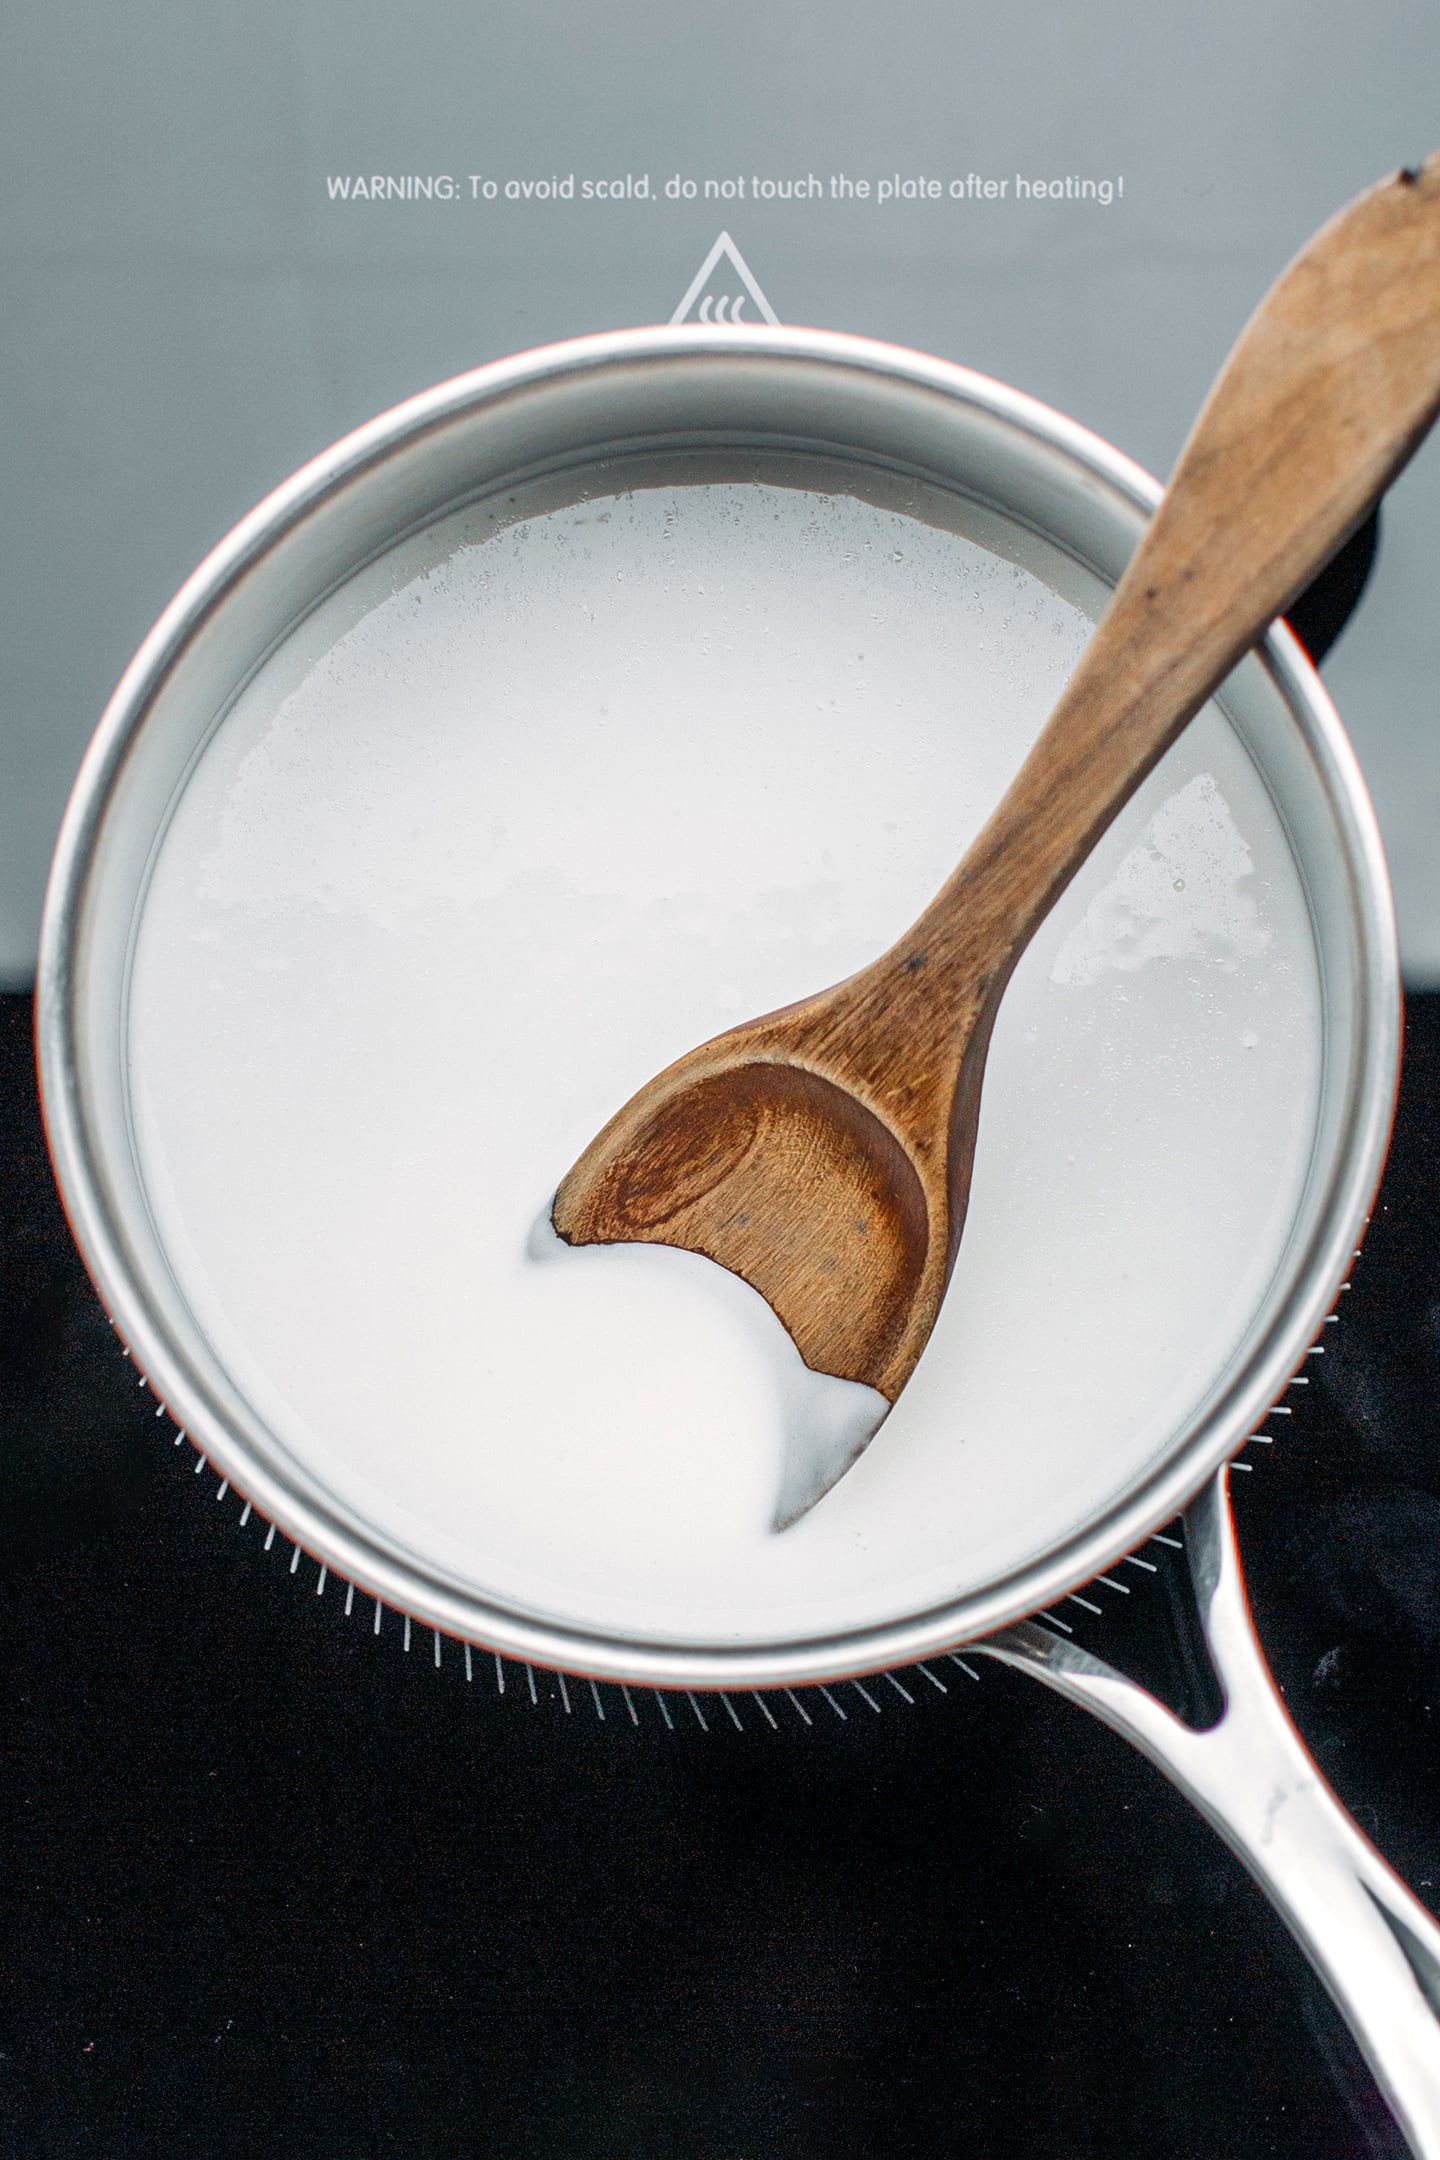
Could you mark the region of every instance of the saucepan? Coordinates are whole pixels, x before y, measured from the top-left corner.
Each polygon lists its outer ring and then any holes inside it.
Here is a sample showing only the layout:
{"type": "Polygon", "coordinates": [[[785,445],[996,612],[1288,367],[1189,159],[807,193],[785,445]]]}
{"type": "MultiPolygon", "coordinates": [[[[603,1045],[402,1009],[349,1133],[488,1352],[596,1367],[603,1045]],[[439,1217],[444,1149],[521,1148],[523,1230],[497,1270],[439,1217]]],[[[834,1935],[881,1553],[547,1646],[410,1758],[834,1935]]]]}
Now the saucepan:
{"type": "MultiPolygon", "coordinates": [[[[939,1343],[912,1476],[900,1410],[838,1491],[722,1582],[682,1548],[649,1553],[599,1498],[547,1544],[545,1477],[523,1510],[484,1466],[528,1459],[523,1417],[471,1459],[432,1446],[424,1414],[347,1462],[345,1417],[317,1440],[307,1405],[255,1357],[247,1329],[268,1298],[324,1335],[367,1219],[263,1221],[308,1183],[366,1070],[363,1044],[324,1064],[370,981],[362,953],[321,1036],[286,1047],[285,953],[272,953],[220,1020],[174,997],[157,1022],[152,930],[176,836],[212,801],[212,841],[193,849],[199,891],[219,893],[279,737],[366,608],[424,606],[446,546],[507,567],[450,601],[521,621],[526,534],[562,530],[554,560],[612,596],[652,526],[684,606],[731,629],[697,631],[689,677],[671,672],[663,770],[640,837],[683,817],[696,858],[778,847],[769,886],[828,908],[846,876],[777,841],[765,747],[788,723],[751,710],[774,546],[742,601],[747,523],[818,503],[794,576],[834,605],[814,651],[846,650],[809,741],[907,750],[886,677],[909,669],[885,583],[908,531],[957,611],[958,735],[985,694],[1042,718],[1047,695],[1126,562],[1160,489],[1122,454],[1024,395],[954,366],[872,342],[808,330],[692,327],[596,336],[485,367],[413,399],[337,444],[260,505],[194,574],[137,653],[91,744],[62,831],[45,916],[36,1021],[47,1127],[69,1220],[100,1295],[149,1384],[216,1473],[322,1566],[445,1636],[532,1664],[653,1689],[786,1689],[908,1665],[964,1643],[1029,1670],[1122,1730],[1190,1794],[1265,1886],[1342,2007],[1417,2151],[1440,2154],[1440,1932],[1330,1798],[1292,1729],[1252,1640],[1225,1499],[1225,1466],[1268,1416],[1320,1336],[1359,1244],[1387,1142],[1399,1058],[1399,980],[1386,871],[1362,779],[1320,681],[1282,625],[1236,670],[1079,881],[993,1054],[995,1191],[986,1199],[984,1122],[953,1344],[939,1343]],[[1043,1614],[1187,1509],[1191,1567],[1226,1712],[1198,1733],[1045,1624],[1043,1614]],[[1098,1074],[1119,1110],[1107,1143],[1122,1185],[1128,1148],[1176,1178],[1147,1207],[1142,1176],[1124,1235],[1101,1222],[1052,1268],[1044,1180],[1075,1161],[1045,1116],[1044,1000],[1097,981],[1109,1005],[1076,1006],[1065,1069],[1076,1102],[1098,1074]],[[258,1227],[209,1250],[182,1187],[253,1145],[249,1103],[316,1094],[279,1185],[253,1163],[258,1227]],[[1110,1269],[1095,1307],[1131,1354],[1090,1356],[1066,1320],[1064,1283],[1110,1269]],[[686,505],[705,498],[741,554],[716,557],[708,592],[684,553],[686,505]],[[965,1358],[990,1363],[990,1454],[967,1426],[965,1358]],[[685,786],[687,699],[711,710],[703,784],[685,786]],[[1197,992],[1158,1028],[1148,1001],[1188,967],[1197,992]],[[1167,1088],[1163,1116],[1125,1103],[1138,1061],[1167,1088]],[[1232,1080],[1271,1058],[1267,1082],[1238,1081],[1236,1123],[1205,1123],[1232,1080]],[[1030,1299],[1030,1357],[1017,1358],[1003,1301],[1030,1299]],[[1034,1125],[1006,1148],[1005,1097],[1027,1092],[1034,1125]],[[1254,1024],[1232,1003],[1249,970],[1260,984],[1254,1024]],[[269,726],[232,749],[273,681],[269,726]],[[1274,1130],[1257,1145],[1244,1106],[1264,1100],[1274,1130]],[[1006,1473],[1006,1389],[1014,1396],[1014,1478],[1006,1473]],[[829,1559],[802,1575],[845,1510],[829,1559]],[[732,686],[735,757],[722,755],[732,686]]],[[[696,1000],[668,1054],[767,1002],[694,941],[695,893],[645,917],[658,967],[678,941],[696,1000]]],[[[406,786],[377,806],[373,771],[349,798],[332,773],[285,844],[303,866],[352,812],[369,836],[345,874],[406,844],[406,786]]],[[[911,791],[955,858],[1025,745],[997,748],[948,823],[942,767],[927,767],[911,791]]],[[[425,1146],[425,1117],[399,1089],[392,1102],[404,1209],[473,1175],[425,1146]]],[[[535,784],[567,785],[566,719],[551,685],[492,764],[536,751],[535,784]]],[[[335,1325],[357,1432],[385,1381],[384,1301],[354,1335],[335,1325]]],[[[607,1061],[623,1033],[569,976],[551,985],[573,1022],[573,1068],[607,1061]]],[[[494,1061],[528,1054],[501,1014],[465,1034],[478,1106],[494,1061]]],[[[620,722],[613,769],[585,753],[593,827],[634,791],[620,722]]],[[[479,697],[466,744],[480,847],[490,707],[479,697]]],[[[485,1390],[485,1313],[458,1321],[438,1285],[435,1346],[473,1325],[477,1398],[485,1390]]],[[[556,1177],[608,1107],[585,1098],[554,1145],[556,1177]]],[[[327,937],[350,902],[317,871],[306,900],[327,937]]],[[[357,759],[381,742],[362,670],[352,689],[357,759]]],[[[579,944],[606,972],[605,909],[592,891],[579,944]]],[[[611,1107],[665,1060],[647,1041],[621,1086],[606,1066],[611,1107]]],[[[410,1013],[406,1072],[449,1055],[410,1013]]],[[[485,997],[454,971],[434,989],[440,1015],[485,997]]],[[[536,683],[564,637],[530,629],[536,683]]],[[[645,655],[616,645],[603,665],[643,681],[645,655]]],[[[371,943],[400,952],[412,918],[389,917],[371,943]]],[[[873,768],[875,824],[887,824],[883,754],[873,768]]],[[[270,1129],[282,1154],[294,1139],[282,1104],[270,1129]]],[[[478,1155],[520,1146],[487,1128],[478,1155]]],[[[500,935],[482,907],[463,934],[500,935]]]]}

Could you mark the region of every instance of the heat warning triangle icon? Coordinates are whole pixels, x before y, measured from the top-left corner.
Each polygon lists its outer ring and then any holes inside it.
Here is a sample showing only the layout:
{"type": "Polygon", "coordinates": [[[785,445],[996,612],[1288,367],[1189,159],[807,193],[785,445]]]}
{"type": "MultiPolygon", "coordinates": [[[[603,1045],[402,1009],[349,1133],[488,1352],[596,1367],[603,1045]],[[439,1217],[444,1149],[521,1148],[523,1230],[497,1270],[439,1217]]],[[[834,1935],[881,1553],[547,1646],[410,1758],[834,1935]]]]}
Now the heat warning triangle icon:
{"type": "Polygon", "coordinates": [[[736,324],[759,319],[776,326],[780,321],[729,234],[723,230],[714,242],[670,320],[673,325],[695,320],[703,323],[736,324]]]}

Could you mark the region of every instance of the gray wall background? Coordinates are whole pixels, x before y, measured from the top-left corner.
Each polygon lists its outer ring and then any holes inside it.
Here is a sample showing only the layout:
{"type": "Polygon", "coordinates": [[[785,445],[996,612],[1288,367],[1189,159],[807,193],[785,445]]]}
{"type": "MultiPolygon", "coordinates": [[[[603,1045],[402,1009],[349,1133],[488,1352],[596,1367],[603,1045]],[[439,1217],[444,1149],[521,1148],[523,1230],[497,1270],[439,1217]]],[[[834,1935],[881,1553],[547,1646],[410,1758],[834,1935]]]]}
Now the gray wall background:
{"type": "MultiPolygon", "coordinates": [[[[668,319],[722,224],[729,228],[781,319],[849,329],[928,349],[1008,380],[1081,420],[1162,475],[1238,325],[1285,259],[1332,209],[1375,176],[1440,144],[1440,13],[1426,0],[1205,0],[1030,0],[1018,7],[959,0],[502,0],[244,0],[132,0],[122,11],[73,0],[9,0],[0,108],[0,983],[29,980],[47,862],[69,782],[107,694],[151,621],[196,561],[261,494],[337,435],[422,386],[506,351],[598,328],[668,319]],[[964,174],[1125,177],[1119,202],[675,202],[471,203],[467,176],[667,176],[964,174]],[[331,202],[327,174],[455,174],[457,202],[331,202]]],[[[1440,984],[1440,634],[1433,594],[1440,549],[1440,443],[1432,443],[1390,497],[1376,580],[1326,671],[1373,791],[1393,864],[1408,980],[1440,984]]]]}

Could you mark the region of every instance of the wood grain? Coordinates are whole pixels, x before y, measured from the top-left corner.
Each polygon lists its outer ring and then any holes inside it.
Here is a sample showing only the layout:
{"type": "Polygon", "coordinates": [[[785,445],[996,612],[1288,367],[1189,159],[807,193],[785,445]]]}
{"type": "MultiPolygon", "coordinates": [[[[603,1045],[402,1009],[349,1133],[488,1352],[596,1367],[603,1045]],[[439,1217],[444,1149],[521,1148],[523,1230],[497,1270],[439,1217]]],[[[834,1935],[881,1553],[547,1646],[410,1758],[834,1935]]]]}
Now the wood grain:
{"type": "Polygon", "coordinates": [[[813,1369],[868,1383],[894,1402],[933,1328],[964,1225],[986,1053],[999,1000],[1027,941],[1128,798],[1233,666],[1353,530],[1426,432],[1440,403],[1440,152],[1421,169],[1382,181],[1329,223],[1281,276],[1243,332],[1194,425],[1168,490],[1065,693],[997,809],[934,903],[884,957],[842,984],[707,1042],[653,1079],[606,1125],[560,1185],[552,1217],[567,1243],[662,1242],[707,1254],[765,1295],[813,1369]]]}

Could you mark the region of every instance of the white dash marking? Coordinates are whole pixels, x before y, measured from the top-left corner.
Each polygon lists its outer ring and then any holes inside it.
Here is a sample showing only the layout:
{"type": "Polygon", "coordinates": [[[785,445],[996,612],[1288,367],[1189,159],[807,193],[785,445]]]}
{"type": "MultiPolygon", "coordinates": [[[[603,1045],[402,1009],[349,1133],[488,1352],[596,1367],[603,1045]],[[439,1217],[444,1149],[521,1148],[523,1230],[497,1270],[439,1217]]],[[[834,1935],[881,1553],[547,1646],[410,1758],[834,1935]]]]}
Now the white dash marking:
{"type": "Polygon", "coordinates": [[[1079,1594],[1071,1593],[1068,1601],[1073,1602],[1097,1616],[1102,1616],[1102,1608],[1079,1594]]]}
{"type": "Polygon", "coordinates": [[[328,1566],[322,1562],[317,1580],[316,1591],[316,1597],[322,1596],[328,1579],[328,1566]]]}
{"type": "Polygon", "coordinates": [[[743,1731],[743,1725],[729,1697],[724,1691],[720,1691],[720,1698],[737,1730],[743,1731]]]}
{"type": "Polygon", "coordinates": [[[778,1724],[763,1695],[757,1691],[751,1691],[752,1697],[773,1730],[778,1730],[778,1724]]]}
{"type": "Polygon", "coordinates": [[[1095,1579],[1104,1584],[1109,1588],[1127,1596],[1131,1594],[1130,1586],[1102,1574],[1095,1579]]]}
{"type": "Polygon", "coordinates": [[[473,1684],[473,1673],[472,1646],[467,1640],[464,1644],[464,1660],[465,1676],[467,1684],[473,1684]]]}
{"type": "Polygon", "coordinates": [[[1152,1535],[1152,1541],[1174,1550],[1179,1551],[1183,1550],[1183,1544],[1181,1540],[1174,1538],[1163,1533],[1157,1532],[1152,1535]]]}
{"type": "Polygon", "coordinates": [[[227,1494],[229,1489],[229,1482],[228,1478],[223,1478],[215,1495],[216,1502],[223,1501],[227,1494]]]}
{"type": "Polygon", "coordinates": [[[981,1676],[968,1662],[955,1653],[948,1653],[951,1662],[964,1672],[972,1681],[979,1682],[981,1676]]]}
{"type": "Polygon", "coordinates": [[[922,1674],[932,1686],[942,1693],[948,1693],[948,1689],[945,1683],[926,1665],[922,1663],[913,1668],[922,1674]]]}
{"type": "Polygon", "coordinates": [[[525,1669],[529,1692],[532,1705],[538,1707],[538,1696],[533,1666],[527,1663],[525,1669]]]}
{"type": "Polygon", "coordinates": [[[663,1692],[657,1689],[653,1691],[667,1730],[674,1731],[673,1719],[663,1692]]]}
{"type": "Polygon", "coordinates": [[[1124,1555],[1124,1564],[1129,1564],[1149,1573],[1157,1573],[1158,1569],[1156,1564],[1132,1554],[1124,1555]]]}
{"type": "Polygon", "coordinates": [[[346,1618],[352,1614],[355,1594],[355,1586],[353,1581],[347,1585],[347,1592],[344,1610],[346,1618]]]}
{"type": "Polygon", "coordinates": [[[277,1533],[277,1526],[273,1522],[269,1527],[263,1549],[268,1552],[273,1546],[277,1533]]]}
{"type": "Polygon", "coordinates": [[[1242,1460],[1233,1460],[1230,1467],[1234,1470],[1249,1473],[1253,1471],[1254,1466],[1242,1460]]]}
{"type": "Polygon", "coordinates": [[[629,1687],[622,1683],[621,1689],[632,1724],[638,1727],[639,1721],[638,1714],[634,1705],[629,1687]]]}
{"type": "Polygon", "coordinates": [[[198,1455],[194,1469],[194,1474],[199,1475],[201,1471],[207,1467],[205,1458],[203,1454],[198,1455]]]}
{"type": "Polygon", "coordinates": [[[909,1704],[913,1706],[914,1698],[893,1673],[887,1671],[882,1676],[889,1685],[909,1704]]]}
{"type": "Polygon", "coordinates": [[[692,1691],[686,1690],[687,1697],[702,1731],[708,1733],[709,1727],[695,1695],[692,1691]]]}
{"type": "Polygon", "coordinates": [[[381,1633],[382,1619],[382,1603],[378,1596],[374,1600],[373,1634],[378,1637],[381,1633]]]}
{"type": "Polygon", "coordinates": [[[1073,1636],[1074,1630],[1070,1624],[1052,1611],[1046,1609],[1039,1616],[1052,1626],[1056,1627],[1067,1636],[1073,1636]]]}
{"type": "Polygon", "coordinates": [[[441,1668],[442,1658],[442,1640],[440,1631],[437,1629],[433,1631],[434,1641],[433,1648],[434,1664],[437,1669],[441,1668]]]}
{"type": "Polygon", "coordinates": [[[606,1717],[597,1684],[592,1677],[589,1683],[598,1719],[603,1722],[606,1717]]]}
{"type": "Polygon", "coordinates": [[[492,1653],[494,1660],[498,1693],[503,1696],[505,1692],[505,1679],[502,1659],[498,1653],[492,1653]]]}
{"type": "Polygon", "coordinates": [[[813,1722],[808,1712],[793,1690],[787,1687],[784,1691],[803,1723],[808,1727],[812,1726],[813,1722]]]}
{"type": "Polygon", "coordinates": [[[562,1702],[566,1714],[571,1715],[571,1706],[565,1674],[561,1671],[556,1674],[562,1702]]]}
{"type": "Polygon", "coordinates": [[[827,1687],[821,1686],[820,1692],[832,1709],[842,1721],[848,1721],[846,1712],[827,1687]]]}
{"type": "Polygon", "coordinates": [[[245,1527],[251,1516],[253,1504],[247,1499],[241,1516],[239,1519],[239,1527],[245,1527]]]}
{"type": "Polygon", "coordinates": [[[403,1649],[405,1653],[409,1653],[411,1649],[412,1623],[411,1617],[408,1613],[404,1616],[403,1629],[403,1649]]]}
{"type": "Polygon", "coordinates": [[[292,1556],[289,1572],[293,1575],[297,1572],[302,1551],[297,1540],[293,1545],[292,1556]]]}

